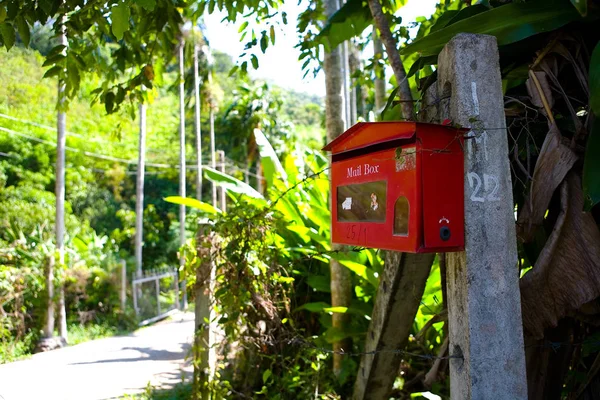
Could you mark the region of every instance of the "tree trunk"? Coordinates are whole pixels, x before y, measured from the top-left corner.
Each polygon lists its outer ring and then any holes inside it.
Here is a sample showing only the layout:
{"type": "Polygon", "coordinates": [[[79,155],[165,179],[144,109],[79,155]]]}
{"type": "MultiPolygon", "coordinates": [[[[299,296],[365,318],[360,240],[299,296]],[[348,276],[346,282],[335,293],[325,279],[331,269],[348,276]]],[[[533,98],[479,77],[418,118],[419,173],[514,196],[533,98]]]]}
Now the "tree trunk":
{"type": "Polygon", "coordinates": [[[139,132],[138,155],[138,159],[136,179],[136,203],[135,207],[136,217],[135,242],[136,273],[139,278],[142,274],[142,253],[143,231],[144,192],[145,155],[146,139],[146,106],[144,103],[140,103],[139,110],[139,132]]]}
{"type": "MultiPolygon", "coordinates": [[[[185,113],[184,102],[185,90],[184,85],[185,81],[184,70],[184,41],[181,39],[179,50],[179,91],[180,123],[179,131],[180,153],[179,196],[183,198],[186,197],[186,166],[185,129],[185,113]]],[[[180,205],[179,215],[180,229],[179,235],[180,237],[180,248],[182,249],[186,241],[186,233],[185,229],[186,217],[186,208],[184,205],[180,205]]],[[[183,279],[183,309],[187,309],[187,292],[186,281],[183,279]]],[[[185,260],[182,250],[180,250],[180,266],[184,266],[185,260]]]]}
{"type": "MultiPolygon", "coordinates": [[[[323,67],[325,73],[326,87],[326,129],[328,141],[332,140],[343,133],[345,124],[345,112],[343,92],[344,79],[343,75],[341,51],[340,46],[325,53],[323,67]]],[[[331,260],[330,264],[331,278],[331,298],[332,306],[349,306],[352,294],[351,278],[350,271],[335,260],[331,260]]],[[[351,351],[351,340],[348,338],[333,344],[334,353],[333,358],[333,365],[334,373],[339,376],[342,368],[343,357],[339,352],[351,351]]],[[[333,328],[342,329],[349,324],[349,314],[333,313],[333,328]]],[[[326,16],[331,16],[338,8],[338,0],[326,0],[326,16]]]]}
{"type": "Polygon", "coordinates": [[[59,328],[59,336],[63,339],[65,343],[68,343],[68,339],[67,320],[66,311],[65,298],[64,277],[60,289],[58,302],[59,314],[59,319],[60,323],[59,328]]]}
{"type": "Polygon", "coordinates": [[[194,48],[194,83],[195,105],[195,130],[196,152],[196,164],[197,168],[196,185],[196,196],[198,200],[202,201],[202,158],[201,143],[202,145],[201,136],[201,114],[200,91],[200,87],[198,72],[198,47],[197,44],[194,48]]]}
{"type": "MultiPolygon", "coordinates": [[[[379,114],[384,108],[386,101],[385,69],[376,62],[374,71],[375,73],[374,87],[375,91],[375,102],[376,118],[380,120],[379,114]]],[[[374,58],[376,60],[383,60],[383,46],[378,34],[376,27],[373,27],[373,36],[374,58]]]]}
{"type": "MultiPolygon", "coordinates": [[[[65,223],[65,160],[66,136],[66,114],[64,110],[65,104],[65,90],[66,86],[64,81],[60,80],[58,84],[58,101],[57,124],[57,152],[55,190],[56,200],[56,214],[55,223],[56,247],[59,257],[59,267],[64,268],[64,245],[65,223]]],[[[67,333],[66,314],[64,302],[64,280],[63,278],[59,292],[59,335],[67,341],[67,333]]],[[[59,40],[60,44],[66,46],[68,45],[65,28],[65,24],[60,26],[59,40]]],[[[64,23],[65,16],[61,17],[64,23]]]]}
{"type": "Polygon", "coordinates": [[[45,320],[44,329],[44,337],[49,338],[53,337],[54,325],[55,321],[54,292],[54,265],[55,261],[54,256],[50,256],[47,258],[46,273],[46,289],[47,303],[45,320]]]}
{"type": "MultiPolygon", "coordinates": [[[[215,105],[213,96],[210,97],[209,104],[209,110],[210,132],[210,143],[211,163],[211,167],[213,170],[216,169],[215,138],[214,123],[214,109],[215,105]]],[[[217,207],[217,187],[215,182],[213,180],[212,185],[212,203],[213,207],[217,207]]],[[[209,87],[212,88],[212,75],[210,70],[207,77],[209,87]]]]}
{"type": "Polygon", "coordinates": [[[358,120],[358,106],[359,102],[358,95],[358,86],[356,82],[352,77],[360,68],[360,55],[359,51],[357,47],[354,43],[350,42],[348,44],[348,57],[349,73],[350,95],[349,99],[350,105],[350,122],[347,127],[349,127],[355,124],[358,120]]]}
{"type": "Polygon", "coordinates": [[[413,120],[413,101],[406,73],[397,48],[397,44],[392,35],[387,19],[382,10],[381,3],[377,0],[368,0],[368,4],[384,45],[399,88],[398,94],[400,98],[403,117],[408,120],[413,120]]]}

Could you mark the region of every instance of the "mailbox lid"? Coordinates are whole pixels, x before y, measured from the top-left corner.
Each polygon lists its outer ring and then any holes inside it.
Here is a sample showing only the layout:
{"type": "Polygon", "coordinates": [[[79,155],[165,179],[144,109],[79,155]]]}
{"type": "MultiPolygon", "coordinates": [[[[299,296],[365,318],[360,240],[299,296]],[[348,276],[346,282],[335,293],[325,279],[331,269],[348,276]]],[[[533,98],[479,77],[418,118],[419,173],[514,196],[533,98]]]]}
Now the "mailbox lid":
{"type": "Polygon", "coordinates": [[[340,153],[367,148],[376,145],[396,140],[415,140],[417,127],[417,123],[413,122],[365,122],[357,123],[324,147],[323,150],[327,151],[331,151],[334,155],[340,153]]]}

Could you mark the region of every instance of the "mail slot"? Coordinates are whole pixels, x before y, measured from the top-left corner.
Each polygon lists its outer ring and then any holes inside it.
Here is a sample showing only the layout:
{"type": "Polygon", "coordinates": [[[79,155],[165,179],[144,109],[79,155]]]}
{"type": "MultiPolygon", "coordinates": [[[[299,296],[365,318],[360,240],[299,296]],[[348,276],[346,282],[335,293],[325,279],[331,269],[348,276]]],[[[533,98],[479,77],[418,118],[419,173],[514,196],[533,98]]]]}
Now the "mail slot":
{"type": "Polygon", "coordinates": [[[323,149],[332,152],[331,176],[332,204],[332,242],[336,243],[416,253],[458,251],[464,249],[464,182],[463,129],[448,126],[413,122],[378,122],[374,123],[358,123],[330,143],[323,149]]]}

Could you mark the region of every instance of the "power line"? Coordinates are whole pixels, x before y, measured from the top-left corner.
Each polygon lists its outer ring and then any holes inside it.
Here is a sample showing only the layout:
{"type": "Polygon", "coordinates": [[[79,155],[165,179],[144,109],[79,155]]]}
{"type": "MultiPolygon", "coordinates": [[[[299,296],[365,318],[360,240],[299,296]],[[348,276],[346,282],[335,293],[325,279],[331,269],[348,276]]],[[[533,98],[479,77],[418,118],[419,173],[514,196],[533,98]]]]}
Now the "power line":
{"type": "MultiPolygon", "coordinates": [[[[83,140],[99,143],[109,143],[115,145],[126,147],[135,147],[135,144],[130,145],[123,143],[118,142],[104,139],[93,138],[86,137],[82,135],[67,131],[67,135],[78,139],[83,140]]],[[[27,124],[43,129],[50,131],[55,131],[57,128],[26,120],[18,118],[8,115],[0,113],[0,118],[3,118],[22,123],[27,124]]],[[[161,154],[165,154],[169,153],[163,150],[148,148],[148,152],[152,153],[161,154]]]]}
{"type": "MultiPolygon", "coordinates": [[[[68,151],[80,153],[87,156],[104,160],[109,161],[124,163],[131,165],[137,165],[137,161],[124,159],[103,154],[95,153],[66,146],[66,150],[68,151]]],[[[19,136],[39,143],[49,145],[53,147],[57,146],[56,142],[49,141],[41,138],[16,131],[6,128],[0,126],[0,130],[11,135],[19,136]]],[[[147,163],[146,165],[151,167],[171,169],[178,169],[177,167],[169,164],[159,164],[147,163]]]]}
{"type": "MultiPolygon", "coordinates": [[[[124,159],[104,154],[96,153],[83,150],[68,146],[66,146],[66,151],[76,152],[91,157],[113,162],[124,163],[130,165],[137,165],[137,160],[124,159]]],[[[53,147],[58,146],[55,142],[44,139],[0,126],[0,131],[13,135],[21,137],[43,144],[49,145],[53,147]]],[[[146,163],[146,166],[158,168],[178,170],[180,166],[171,164],[151,163],[146,163]]],[[[192,170],[197,170],[197,166],[193,165],[187,165],[185,169],[192,170]]],[[[230,166],[246,173],[246,171],[239,168],[232,164],[230,166]]],[[[7,157],[15,157],[6,153],[1,154],[7,157]]],[[[257,176],[251,173],[248,171],[251,176],[257,176]]],[[[221,163],[216,166],[220,167],[221,163]]]]}

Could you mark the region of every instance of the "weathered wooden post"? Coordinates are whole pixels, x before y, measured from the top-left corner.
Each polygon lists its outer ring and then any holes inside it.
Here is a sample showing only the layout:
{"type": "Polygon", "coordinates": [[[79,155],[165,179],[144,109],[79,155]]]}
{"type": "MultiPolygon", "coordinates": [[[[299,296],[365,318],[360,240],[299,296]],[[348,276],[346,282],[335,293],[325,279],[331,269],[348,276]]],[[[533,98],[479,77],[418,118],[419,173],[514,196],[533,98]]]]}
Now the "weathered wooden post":
{"type": "Polygon", "coordinates": [[[514,211],[502,88],[496,39],[488,35],[459,34],[445,46],[438,58],[438,91],[442,99],[449,98],[441,107],[442,117],[449,117],[453,122],[472,129],[465,139],[465,174],[464,178],[465,196],[465,252],[447,254],[450,355],[456,357],[450,360],[451,398],[456,399],[527,399],[527,391],[520,297],[514,211]]]}

